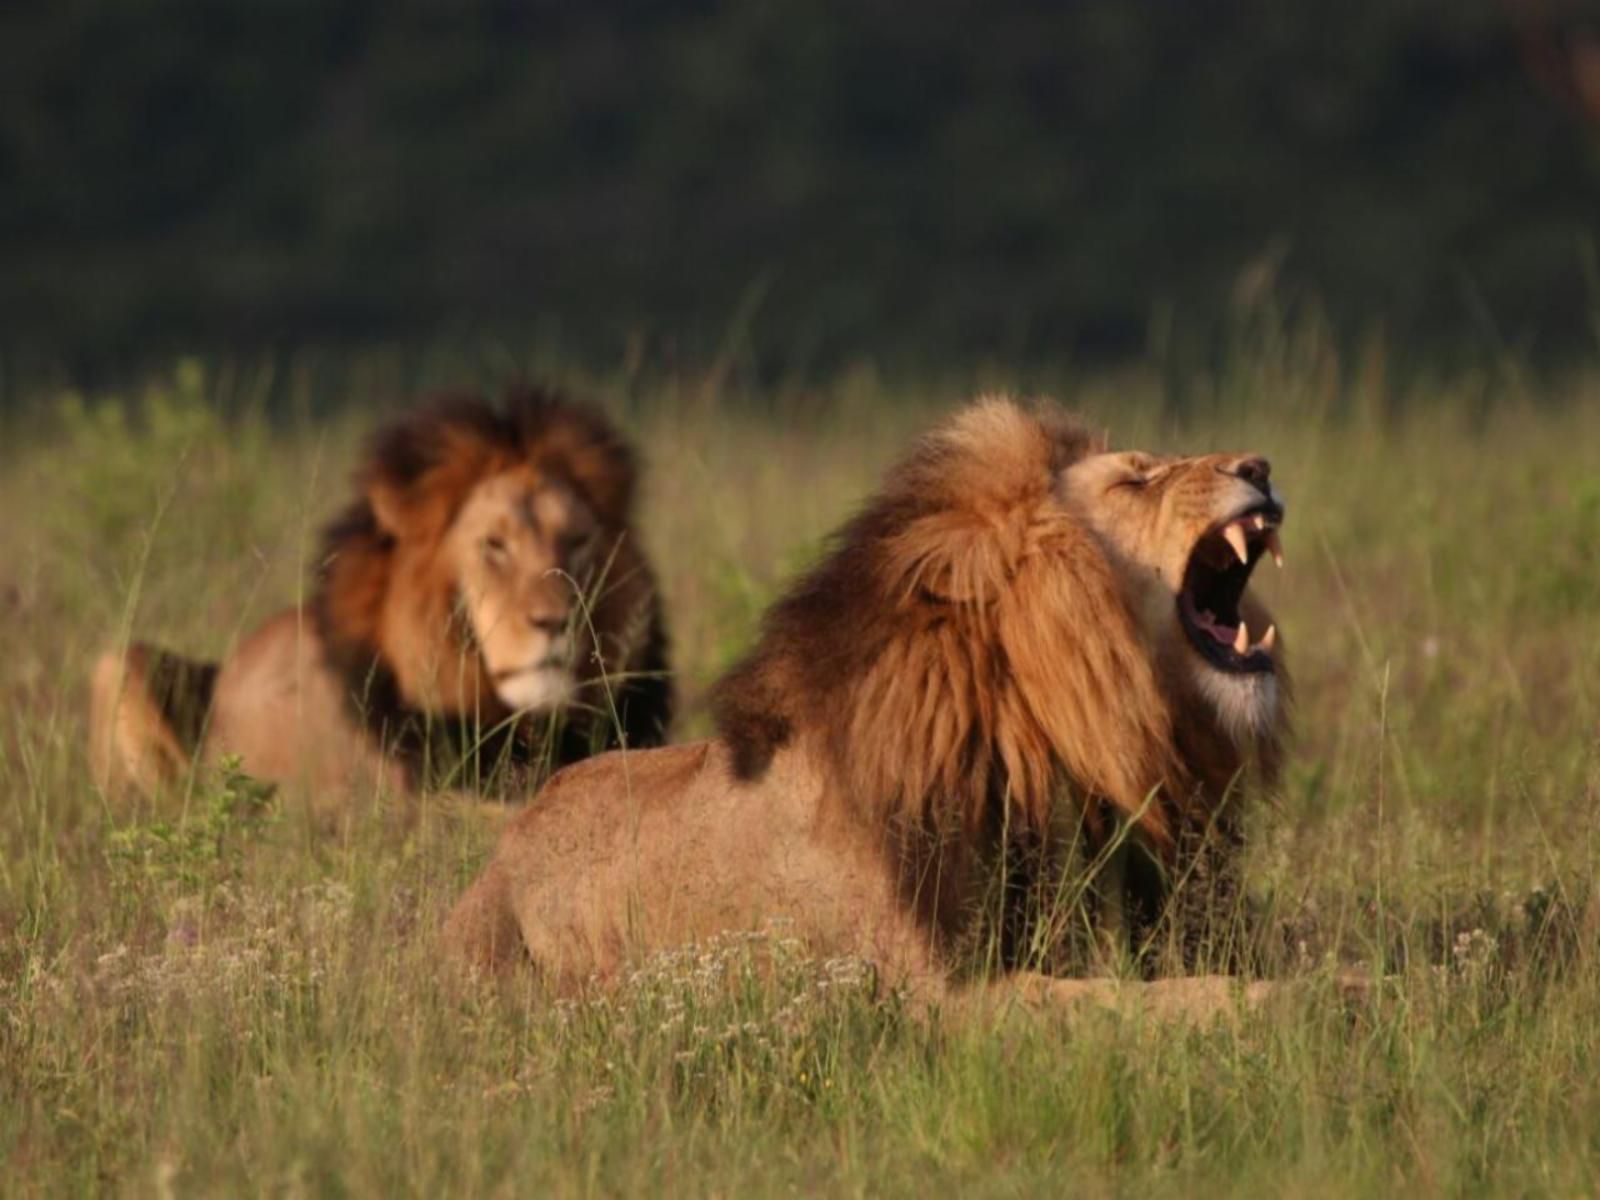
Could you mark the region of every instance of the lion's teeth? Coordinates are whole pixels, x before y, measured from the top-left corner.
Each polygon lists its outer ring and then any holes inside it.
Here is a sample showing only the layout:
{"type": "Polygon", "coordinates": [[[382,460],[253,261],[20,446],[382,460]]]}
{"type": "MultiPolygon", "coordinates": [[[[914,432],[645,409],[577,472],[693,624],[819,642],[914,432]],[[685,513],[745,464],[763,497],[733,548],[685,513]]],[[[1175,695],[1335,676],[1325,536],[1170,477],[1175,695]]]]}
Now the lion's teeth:
{"type": "Polygon", "coordinates": [[[1238,625],[1233,647],[1234,651],[1241,656],[1245,654],[1249,647],[1247,624],[1242,619],[1238,625]]]}
{"type": "Polygon", "coordinates": [[[1248,562],[1248,550],[1245,535],[1239,523],[1235,522],[1226,526],[1223,531],[1223,535],[1235,552],[1241,562],[1248,562]]]}
{"type": "Polygon", "coordinates": [[[1275,625],[1270,625],[1261,640],[1256,647],[1258,651],[1270,654],[1275,644],[1276,634],[1275,629],[1275,625]]]}
{"type": "Polygon", "coordinates": [[[1281,569],[1283,565],[1283,554],[1279,537],[1277,531],[1269,529],[1263,534],[1263,542],[1268,552],[1272,557],[1275,563],[1281,569]]]}
{"type": "Polygon", "coordinates": [[[1266,525],[1266,520],[1263,514],[1258,513],[1253,515],[1252,520],[1252,524],[1257,531],[1265,529],[1266,525]]]}

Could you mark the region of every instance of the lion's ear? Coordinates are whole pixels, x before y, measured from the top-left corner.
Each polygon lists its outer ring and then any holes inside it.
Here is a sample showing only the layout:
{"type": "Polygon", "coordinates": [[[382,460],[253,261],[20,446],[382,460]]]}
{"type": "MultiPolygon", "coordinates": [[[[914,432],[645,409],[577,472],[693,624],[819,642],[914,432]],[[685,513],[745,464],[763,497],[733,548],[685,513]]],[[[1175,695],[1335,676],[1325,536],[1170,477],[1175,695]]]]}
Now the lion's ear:
{"type": "Polygon", "coordinates": [[[412,524],[411,513],[402,489],[396,488],[391,481],[380,477],[367,480],[364,493],[379,528],[390,537],[403,538],[410,532],[412,524]]]}
{"type": "Polygon", "coordinates": [[[601,442],[591,442],[574,449],[567,460],[570,477],[597,513],[608,525],[619,526],[627,523],[631,512],[635,487],[636,471],[632,453],[619,437],[601,442]]]}
{"type": "Polygon", "coordinates": [[[496,431],[494,413],[481,398],[469,395],[441,397],[381,430],[373,438],[357,482],[383,532],[397,538],[432,536],[448,524],[467,492],[490,468],[496,431]]]}
{"type": "Polygon", "coordinates": [[[448,514],[439,511],[451,490],[440,477],[444,464],[433,465],[414,473],[395,470],[381,460],[374,460],[360,478],[361,490],[380,529],[388,536],[402,540],[424,536],[431,532],[441,519],[448,520],[448,514]]]}
{"type": "Polygon", "coordinates": [[[972,521],[965,513],[939,512],[918,518],[888,542],[885,564],[902,592],[947,603],[986,604],[1001,593],[1014,571],[1018,548],[1006,529],[972,521]]]}

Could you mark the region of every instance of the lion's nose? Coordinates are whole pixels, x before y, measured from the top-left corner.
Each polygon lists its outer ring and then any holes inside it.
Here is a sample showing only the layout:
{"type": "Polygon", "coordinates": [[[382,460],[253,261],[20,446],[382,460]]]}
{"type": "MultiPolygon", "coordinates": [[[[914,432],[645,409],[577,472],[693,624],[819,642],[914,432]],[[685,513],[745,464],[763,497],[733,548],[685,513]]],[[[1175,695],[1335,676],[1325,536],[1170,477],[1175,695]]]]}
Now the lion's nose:
{"type": "Polygon", "coordinates": [[[1269,482],[1271,470],[1270,461],[1261,457],[1249,457],[1240,460],[1234,464],[1232,473],[1249,483],[1265,494],[1270,494],[1269,482]]]}

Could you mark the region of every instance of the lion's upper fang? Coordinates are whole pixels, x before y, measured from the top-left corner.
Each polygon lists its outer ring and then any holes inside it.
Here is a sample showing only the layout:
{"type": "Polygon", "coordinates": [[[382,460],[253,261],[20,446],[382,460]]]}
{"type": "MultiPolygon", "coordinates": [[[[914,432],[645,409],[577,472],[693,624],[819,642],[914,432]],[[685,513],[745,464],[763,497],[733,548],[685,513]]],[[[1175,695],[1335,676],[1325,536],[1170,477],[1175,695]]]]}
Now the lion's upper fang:
{"type": "Polygon", "coordinates": [[[1282,566],[1282,550],[1278,532],[1283,510],[1270,500],[1231,517],[1210,529],[1198,542],[1190,556],[1178,602],[1179,621],[1195,648],[1216,668],[1230,673],[1272,671],[1276,631],[1272,624],[1255,639],[1238,607],[1254,567],[1265,554],[1282,566]]]}

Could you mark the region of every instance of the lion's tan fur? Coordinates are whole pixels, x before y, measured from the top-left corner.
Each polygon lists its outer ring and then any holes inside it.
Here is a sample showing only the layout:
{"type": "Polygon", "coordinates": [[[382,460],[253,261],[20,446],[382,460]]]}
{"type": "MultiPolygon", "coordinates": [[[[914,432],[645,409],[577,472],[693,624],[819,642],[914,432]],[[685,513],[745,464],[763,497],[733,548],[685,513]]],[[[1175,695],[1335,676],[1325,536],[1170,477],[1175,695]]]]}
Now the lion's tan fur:
{"type": "MultiPolygon", "coordinates": [[[[997,399],[974,405],[926,436],[836,540],[834,551],[769,611],[756,647],[715,692],[719,737],[693,746],[604,756],[561,773],[504,832],[494,858],[446,924],[446,946],[467,962],[492,967],[525,954],[558,981],[616,969],[628,954],[781,917],[823,952],[867,953],[892,979],[943,981],[976,905],[980,868],[1010,838],[1053,838],[1063,808],[1093,831],[1114,817],[1136,823],[1151,850],[1171,862],[1251,759],[1276,739],[1276,725],[1251,744],[1229,738],[1184,680],[1182,649],[1147,625],[1151,573],[1128,563],[1110,531],[1063,493],[1064,472],[1097,450],[1094,440],[1066,416],[997,399]]],[[[1179,518],[1166,542],[1201,533],[1183,506],[1225,486],[1207,458],[1168,491],[1179,518]]]]}
{"type": "Polygon", "coordinates": [[[512,389],[497,407],[471,394],[440,397],[379,431],[355,477],[356,497],[327,528],[311,604],[277,614],[244,640],[216,670],[141,643],[103,656],[91,678],[91,753],[97,775],[108,787],[126,781],[149,791],[185,770],[191,754],[239,753],[246,769],[264,778],[342,789],[356,782],[414,783],[431,724],[450,730],[503,728],[502,756],[547,754],[559,764],[617,740],[613,708],[633,746],[658,742],[671,715],[658,591],[631,523],[636,474],[631,450],[597,411],[536,390],[512,389]],[[556,746],[533,747],[529,722],[517,722],[491,669],[489,634],[529,644],[528,658],[547,653],[558,637],[569,643],[585,715],[568,717],[556,746]],[[501,542],[514,535],[542,558],[518,577],[476,566],[476,545],[454,546],[467,513],[479,513],[501,542]],[[572,561],[554,543],[562,532],[537,518],[582,519],[592,578],[578,582],[572,561]],[[483,577],[472,594],[511,615],[487,634],[469,624],[468,568],[483,577]],[[155,688],[157,665],[203,682],[203,689],[155,688]],[[179,734],[172,720],[175,701],[207,718],[179,734]],[[523,630],[524,610],[535,626],[566,624],[570,632],[523,630]],[[581,613],[572,614],[574,588],[587,585],[581,613]]]}

